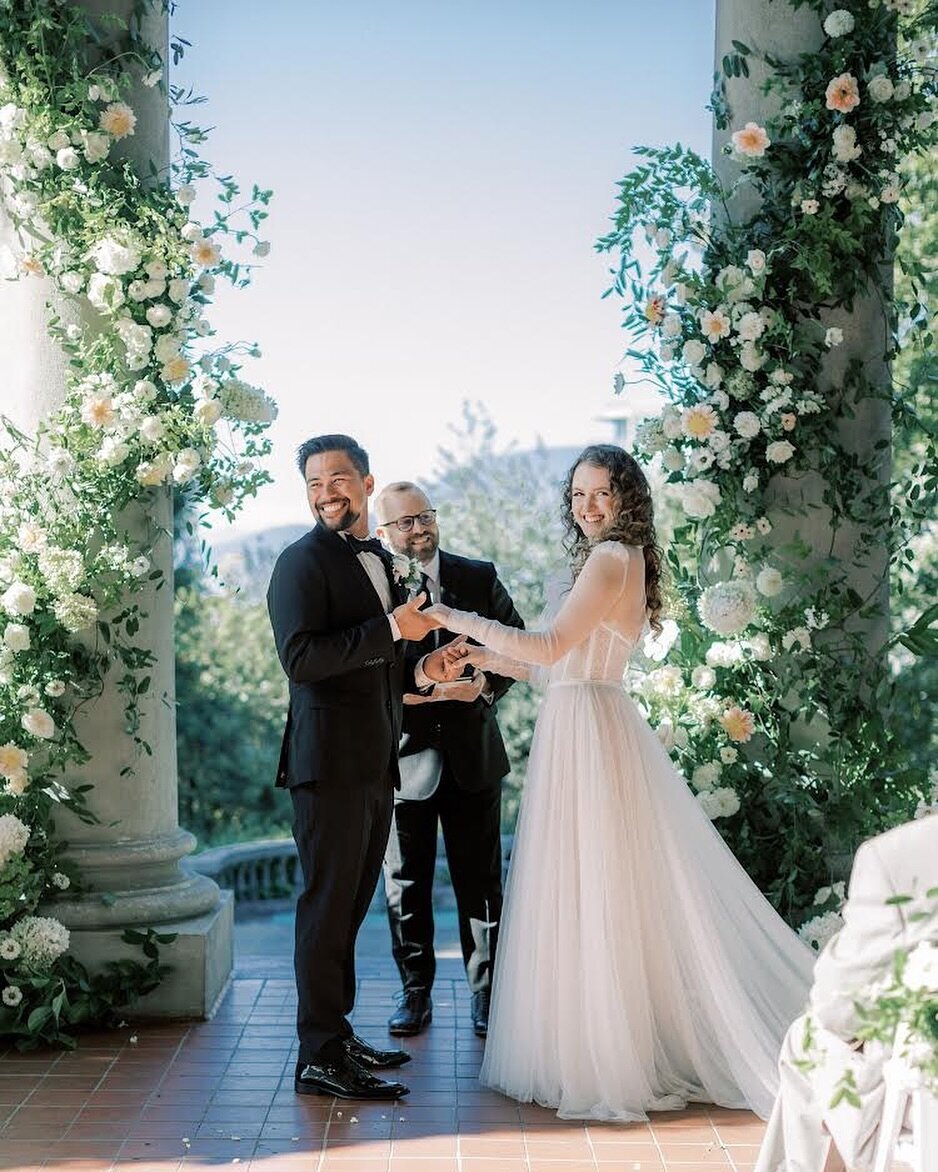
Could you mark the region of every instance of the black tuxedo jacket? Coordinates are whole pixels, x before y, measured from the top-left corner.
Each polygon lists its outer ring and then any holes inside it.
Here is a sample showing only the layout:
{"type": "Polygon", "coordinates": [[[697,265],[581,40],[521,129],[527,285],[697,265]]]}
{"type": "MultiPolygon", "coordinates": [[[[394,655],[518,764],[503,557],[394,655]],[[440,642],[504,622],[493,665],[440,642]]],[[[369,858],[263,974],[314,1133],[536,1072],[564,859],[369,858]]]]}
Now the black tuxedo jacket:
{"type": "MultiPolygon", "coordinates": [[[[389,623],[373,585],[355,553],[338,534],[318,525],[283,551],[277,559],[266,597],[278,655],[289,680],[290,701],[276,784],[291,787],[311,782],[351,786],[376,779],[389,771],[398,786],[397,749],[401,732],[406,641],[394,642],[389,623]]],[[[394,604],[404,601],[404,595],[387,570],[394,604]]]]}
{"type": "MultiPolygon", "coordinates": [[[[444,701],[404,707],[403,728],[404,737],[400,749],[401,758],[431,748],[440,752],[449,767],[458,786],[468,792],[477,792],[499,783],[509,770],[509,763],[496,717],[495,703],[513,683],[511,679],[487,673],[493,692],[492,703],[479,698],[472,702],[444,701]]],[[[521,628],[524,624],[492,563],[463,557],[440,550],[440,580],[441,602],[457,609],[471,611],[505,624],[521,628]]],[[[432,634],[419,644],[408,644],[409,670],[420,657],[434,648],[432,634]]],[[[439,641],[444,644],[455,637],[444,630],[439,641]]]]}

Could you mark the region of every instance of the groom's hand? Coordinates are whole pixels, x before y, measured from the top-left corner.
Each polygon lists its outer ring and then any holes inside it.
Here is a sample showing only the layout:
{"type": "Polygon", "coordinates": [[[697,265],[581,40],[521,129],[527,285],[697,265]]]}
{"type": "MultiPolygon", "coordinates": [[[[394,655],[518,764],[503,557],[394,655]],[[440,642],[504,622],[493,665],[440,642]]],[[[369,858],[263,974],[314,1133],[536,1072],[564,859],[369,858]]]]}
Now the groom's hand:
{"type": "Polygon", "coordinates": [[[462,635],[425,656],[422,662],[422,668],[427,677],[436,682],[452,682],[460,679],[467,664],[465,658],[468,649],[466,645],[466,636],[462,635]]]}
{"type": "Polygon", "coordinates": [[[411,599],[394,609],[392,613],[403,639],[419,642],[432,630],[440,625],[437,619],[420,611],[420,607],[427,599],[427,595],[424,590],[411,599]]]}

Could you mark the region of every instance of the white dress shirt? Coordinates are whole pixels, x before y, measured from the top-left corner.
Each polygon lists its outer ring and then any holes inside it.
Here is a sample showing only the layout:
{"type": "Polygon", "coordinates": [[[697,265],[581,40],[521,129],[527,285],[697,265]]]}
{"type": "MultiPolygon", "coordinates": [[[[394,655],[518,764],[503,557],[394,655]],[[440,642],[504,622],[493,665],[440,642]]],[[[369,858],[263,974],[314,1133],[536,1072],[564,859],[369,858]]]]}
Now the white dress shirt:
{"type": "MultiPolygon", "coordinates": [[[[356,556],[369,578],[388,618],[393,640],[397,643],[401,638],[401,633],[392,612],[394,608],[394,601],[392,596],[385,563],[379,555],[366,550],[356,552],[356,556]]],[[[343,531],[340,536],[347,539],[348,533],[343,531]]]]}

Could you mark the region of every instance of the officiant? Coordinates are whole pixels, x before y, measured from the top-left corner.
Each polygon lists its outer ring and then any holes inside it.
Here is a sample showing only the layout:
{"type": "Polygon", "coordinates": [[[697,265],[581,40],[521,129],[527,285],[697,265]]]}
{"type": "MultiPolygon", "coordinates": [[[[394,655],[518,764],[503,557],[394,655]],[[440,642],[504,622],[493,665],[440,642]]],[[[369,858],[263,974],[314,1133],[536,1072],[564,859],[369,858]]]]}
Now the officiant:
{"type": "MultiPolygon", "coordinates": [[[[461,948],[471,995],[471,1018],[477,1036],[486,1036],[491,983],[502,902],[501,787],[510,767],[496,716],[496,703],[514,681],[470,668],[471,677],[448,683],[435,682],[422,671],[422,657],[454,636],[440,629],[410,647],[418,690],[404,697],[403,727],[399,753],[401,788],[397,791],[384,870],[392,948],[403,986],[398,1007],[387,1023],[391,1035],[418,1035],[432,1019],[432,989],[435,973],[432,892],[439,826],[442,832],[457,908],[461,948]]],[[[418,485],[400,480],[385,487],[376,500],[377,535],[393,552],[417,559],[431,599],[514,626],[524,626],[492,563],[458,556],[440,548],[436,510],[418,485]]]]}

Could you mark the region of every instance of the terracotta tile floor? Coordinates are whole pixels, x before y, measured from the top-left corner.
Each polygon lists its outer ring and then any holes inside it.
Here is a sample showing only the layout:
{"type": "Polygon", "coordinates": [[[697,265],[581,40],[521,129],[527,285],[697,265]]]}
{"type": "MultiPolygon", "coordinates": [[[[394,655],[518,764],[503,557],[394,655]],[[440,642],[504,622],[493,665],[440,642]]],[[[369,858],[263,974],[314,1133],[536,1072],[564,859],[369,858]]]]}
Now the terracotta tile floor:
{"type": "MultiPolygon", "coordinates": [[[[256,1172],[610,1172],[749,1170],[753,1167],[764,1125],[748,1113],[703,1107],[657,1115],[649,1125],[618,1125],[560,1121],[548,1110],[515,1103],[480,1087],[476,1077],[482,1049],[469,1024],[467,988],[455,961],[442,965],[434,995],[434,1022],[425,1034],[407,1044],[414,1058],[402,1073],[412,1092],[401,1104],[359,1104],[295,1095],[291,1084],[295,1058],[293,982],[282,962],[267,976],[255,957],[253,964],[243,965],[213,1020],[201,1023],[128,1027],[114,1034],[87,1035],[74,1053],[0,1054],[0,1169],[63,1168],[87,1172],[131,1166],[151,1172],[239,1163],[256,1172]]],[[[355,1016],[357,1031],[378,1044],[387,1039],[385,1023],[397,986],[385,962],[366,966],[355,1016]]]]}

